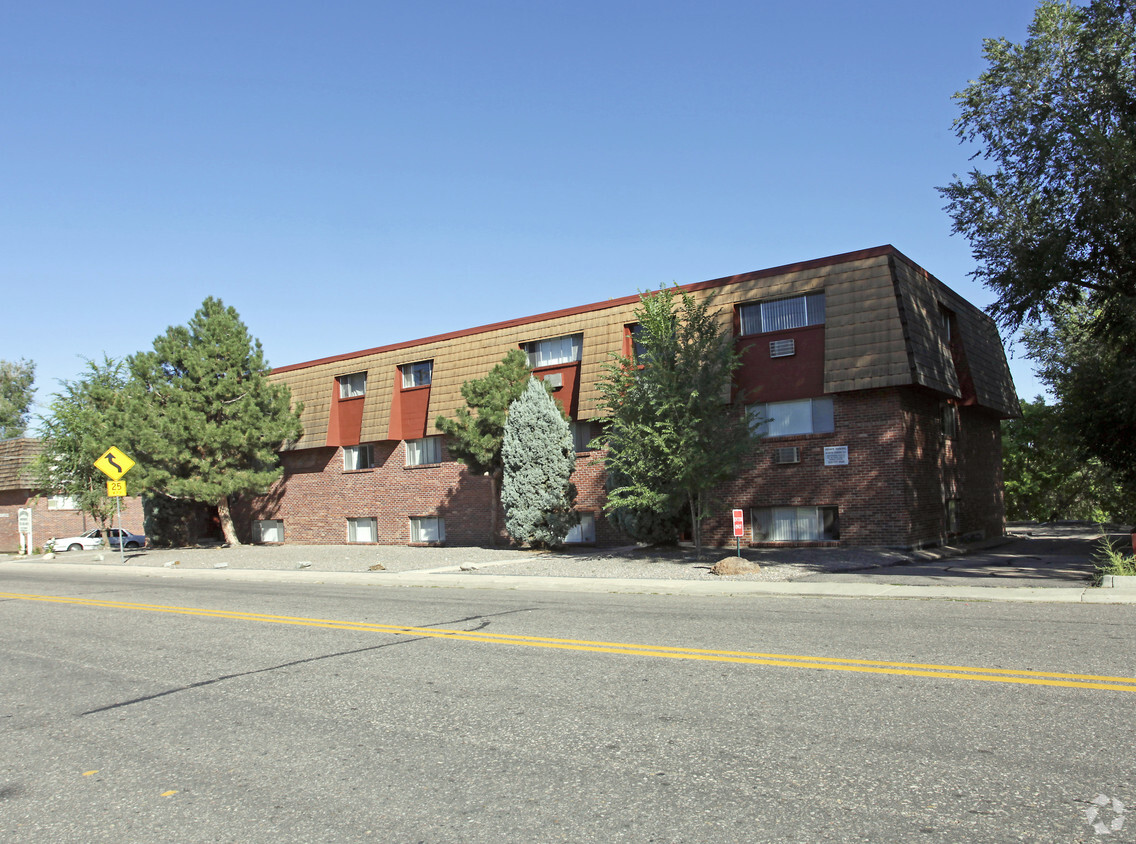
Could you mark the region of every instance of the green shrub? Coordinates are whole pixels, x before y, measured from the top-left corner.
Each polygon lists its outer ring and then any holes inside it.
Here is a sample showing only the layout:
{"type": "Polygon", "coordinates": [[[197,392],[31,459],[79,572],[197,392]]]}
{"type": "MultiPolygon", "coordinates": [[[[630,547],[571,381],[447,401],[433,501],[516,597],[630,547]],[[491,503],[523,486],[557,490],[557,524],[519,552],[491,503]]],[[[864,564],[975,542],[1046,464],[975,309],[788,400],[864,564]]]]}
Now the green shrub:
{"type": "Polygon", "coordinates": [[[1099,586],[1105,575],[1128,576],[1136,576],[1136,556],[1123,553],[1123,545],[1119,549],[1108,534],[1104,533],[1101,540],[1101,544],[1097,552],[1094,556],[1095,568],[1093,579],[1094,585],[1099,586]]]}

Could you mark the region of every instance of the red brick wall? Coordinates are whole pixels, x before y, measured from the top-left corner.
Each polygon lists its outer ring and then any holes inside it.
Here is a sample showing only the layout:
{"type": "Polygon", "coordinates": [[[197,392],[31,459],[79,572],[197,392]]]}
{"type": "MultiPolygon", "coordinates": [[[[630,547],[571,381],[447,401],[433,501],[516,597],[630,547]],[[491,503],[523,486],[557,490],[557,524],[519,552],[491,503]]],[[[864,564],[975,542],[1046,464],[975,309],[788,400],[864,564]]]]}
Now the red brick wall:
{"type": "MultiPolygon", "coordinates": [[[[747,538],[752,537],[751,508],[773,506],[836,506],[839,510],[841,544],[907,547],[947,542],[945,500],[951,496],[961,499],[960,534],[1000,535],[1003,529],[1000,428],[996,416],[977,408],[960,408],[959,435],[946,440],[941,434],[940,395],[928,391],[894,388],[834,394],[834,433],[768,438],[740,476],[717,491],[718,513],[703,526],[706,545],[733,545],[730,509],[745,509],[747,538]],[[796,445],[802,451],[800,464],[775,465],[775,448],[796,445]],[[847,466],[824,466],[825,446],[848,446],[847,466]]],[[[409,516],[444,516],[448,544],[482,544],[489,540],[489,479],[470,475],[461,464],[449,460],[434,466],[405,468],[402,442],[374,443],[375,469],[344,473],[341,448],[318,448],[284,454],[285,475],[269,493],[235,508],[243,535],[250,536],[252,518],[282,518],[287,543],[345,543],[348,517],[376,517],[379,543],[402,544],[409,542],[409,516]]],[[[628,542],[603,517],[604,475],[598,452],[578,455],[573,481],[578,489],[577,510],[595,512],[598,545],[628,542]]],[[[505,540],[503,514],[498,513],[499,536],[505,540]]]]}
{"type": "MultiPolygon", "coordinates": [[[[35,547],[42,548],[46,540],[53,537],[63,537],[76,535],[98,526],[90,516],[75,510],[49,510],[47,499],[43,497],[35,497],[28,490],[0,491],[0,552],[14,552],[19,550],[18,509],[25,507],[33,507],[33,526],[32,539],[35,547]]],[[[123,527],[133,533],[143,533],[143,513],[141,499],[137,496],[124,498],[122,502],[123,527]]],[[[117,518],[113,523],[117,527],[117,518]]]]}
{"type": "Polygon", "coordinates": [[[751,466],[719,491],[720,513],[704,526],[706,544],[729,545],[733,543],[730,509],[745,509],[747,537],[752,537],[750,508],[773,506],[838,506],[841,544],[907,547],[940,544],[951,539],[946,534],[946,498],[960,498],[960,535],[1000,536],[1005,525],[1002,492],[1000,426],[996,416],[977,408],[960,408],[959,436],[945,440],[941,434],[940,397],[929,392],[895,388],[834,394],[834,433],[765,438],[751,466]],[[824,446],[848,446],[848,466],[824,466],[824,446]],[[778,465],[773,462],[773,450],[787,445],[801,448],[800,464],[778,465]]]}
{"type": "MultiPolygon", "coordinates": [[[[469,474],[463,465],[443,454],[444,463],[406,468],[404,443],[387,441],[374,443],[374,469],[344,473],[341,448],[311,449],[283,454],[284,477],[264,496],[239,502],[233,510],[243,537],[251,538],[253,519],[282,519],[286,543],[319,544],[347,542],[347,518],[374,517],[377,523],[377,539],[380,544],[404,544],[410,542],[409,521],[410,516],[440,516],[444,518],[447,544],[488,544],[490,525],[490,479],[469,474]]],[[[618,537],[602,518],[603,468],[590,463],[590,454],[580,454],[572,481],[578,486],[577,509],[597,514],[597,541],[611,543],[618,537]]],[[[499,539],[506,541],[503,511],[498,511],[499,539]]]]}
{"type": "Polygon", "coordinates": [[[720,514],[704,525],[705,542],[716,545],[728,545],[734,543],[730,511],[736,508],[745,510],[746,538],[752,538],[751,508],[775,506],[838,506],[841,543],[854,545],[903,544],[907,523],[903,492],[904,431],[898,391],[882,390],[834,395],[834,433],[766,438],[762,441],[750,466],[717,493],[721,501],[720,514]],[[824,447],[848,446],[848,466],[824,466],[824,447]],[[800,463],[784,465],[773,463],[776,448],[792,446],[800,447],[800,463]]]}

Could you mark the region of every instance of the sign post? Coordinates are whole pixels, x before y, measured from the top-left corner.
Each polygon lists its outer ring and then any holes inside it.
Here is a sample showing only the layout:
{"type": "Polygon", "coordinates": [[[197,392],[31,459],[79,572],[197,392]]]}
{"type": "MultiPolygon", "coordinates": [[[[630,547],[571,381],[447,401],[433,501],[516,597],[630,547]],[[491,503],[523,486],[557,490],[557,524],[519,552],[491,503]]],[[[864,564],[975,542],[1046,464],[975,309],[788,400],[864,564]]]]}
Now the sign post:
{"type": "Polygon", "coordinates": [[[31,555],[33,547],[33,539],[32,535],[33,525],[33,520],[32,516],[33,512],[31,508],[20,508],[18,511],[18,531],[23,545],[22,552],[25,555],[31,555]]]}
{"type": "Polygon", "coordinates": [[[741,508],[732,510],[734,534],[736,539],[737,547],[737,556],[740,557],[740,539],[744,534],[744,512],[741,508]]]}
{"type": "Polygon", "coordinates": [[[126,482],[120,479],[136,464],[133,460],[117,448],[112,446],[94,462],[94,466],[110,478],[107,485],[107,491],[108,497],[114,497],[116,501],[120,562],[125,563],[124,553],[123,530],[121,516],[121,498],[126,495],[126,482]]]}

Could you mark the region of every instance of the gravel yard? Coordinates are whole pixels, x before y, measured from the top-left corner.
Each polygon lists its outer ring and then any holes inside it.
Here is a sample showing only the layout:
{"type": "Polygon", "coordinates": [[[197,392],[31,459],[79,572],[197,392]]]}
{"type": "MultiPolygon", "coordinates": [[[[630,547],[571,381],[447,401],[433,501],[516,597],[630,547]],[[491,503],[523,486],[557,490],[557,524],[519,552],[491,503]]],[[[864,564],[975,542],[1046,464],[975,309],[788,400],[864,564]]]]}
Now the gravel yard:
{"type": "MultiPolygon", "coordinates": [[[[374,574],[413,572],[468,572],[471,577],[483,574],[522,576],[689,580],[787,581],[822,572],[848,571],[895,564],[911,559],[904,553],[887,549],[838,548],[743,549],[743,557],[762,566],[760,572],[719,578],[708,571],[715,561],[737,553],[731,548],[708,549],[699,561],[689,549],[579,548],[556,553],[502,548],[459,546],[434,548],[372,545],[294,545],[260,546],[249,545],[238,547],[205,547],[149,550],[126,554],[126,567],[222,568],[261,570],[310,570],[314,572],[366,572],[381,564],[374,574]]],[[[60,563],[120,565],[118,552],[106,550],[99,552],[61,552],[53,558],[60,563]]],[[[0,560],[17,560],[14,555],[0,555],[0,560]]]]}

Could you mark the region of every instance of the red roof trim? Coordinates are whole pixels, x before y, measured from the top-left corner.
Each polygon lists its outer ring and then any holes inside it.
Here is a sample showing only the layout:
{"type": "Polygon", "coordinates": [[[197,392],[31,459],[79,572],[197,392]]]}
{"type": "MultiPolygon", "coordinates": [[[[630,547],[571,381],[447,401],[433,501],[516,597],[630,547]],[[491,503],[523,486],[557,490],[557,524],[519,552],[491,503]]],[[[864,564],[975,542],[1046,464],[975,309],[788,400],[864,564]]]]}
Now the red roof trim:
{"type": "MultiPolygon", "coordinates": [[[[586,313],[638,302],[639,294],[604,301],[485,325],[339,355],[274,368],[271,373],[276,374],[419,346],[517,326],[586,313]]],[[[699,291],[762,278],[885,256],[896,255],[918,267],[890,244],[813,260],[678,286],[681,291],[699,291]]]]}

